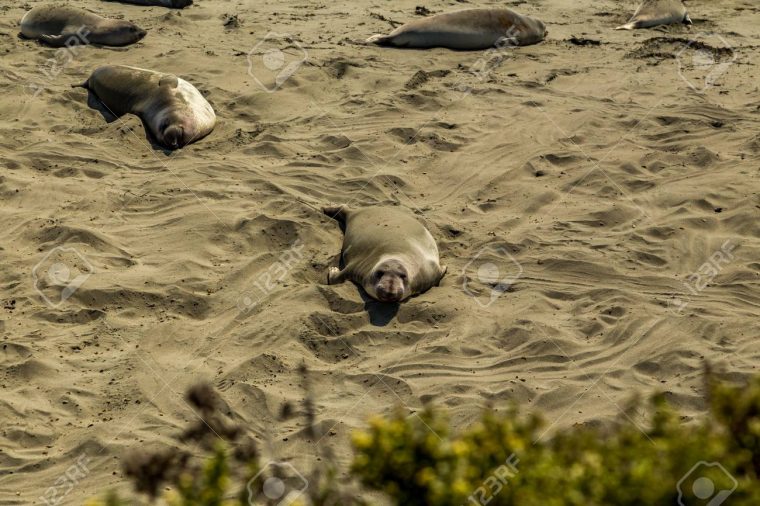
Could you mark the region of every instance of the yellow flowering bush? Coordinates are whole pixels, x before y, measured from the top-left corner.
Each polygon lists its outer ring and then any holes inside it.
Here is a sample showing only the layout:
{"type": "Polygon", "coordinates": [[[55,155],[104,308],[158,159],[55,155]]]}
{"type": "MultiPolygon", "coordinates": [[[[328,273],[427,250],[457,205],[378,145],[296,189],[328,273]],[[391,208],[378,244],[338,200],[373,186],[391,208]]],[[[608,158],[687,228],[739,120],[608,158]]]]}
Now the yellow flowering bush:
{"type": "MultiPolygon", "coordinates": [[[[454,434],[444,412],[431,408],[412,414],[399,410],[387,417],[373,417],[365,430],[352,434],[354,456],[348,479],[337,479],[337,465],[323,462],[309,476],[307,488],[290,504],[308,506],[346,506],[371,504],[368,498],[379,499],[378,504],[409,506],[621,506],[697,505],[760,506],[760,376],[744,387],[708,381],[710,413],[701,423],[684,424],[662,395],[653,396],[649,405],[650,419],[644,431],[627,420],[610,427],[575,426],[544,438],[540,416],[520,414],[515,408],[502,414],[486,410],[475,425],[454,434]]],[[[172,494],[161,496],[162,501],[173,506],[249,506],[246,482],[262,468],[257,451],[229,452],[222,446],[211,446],[207,460],[195,465],[182,458],[153,456],[127,470],[138,490],[158,498],[159,484],[172,484],[172,494]],[[146,473],[145,469],[159,470],[158,477],[146,473]],[[241,473],[240,461],[250,462],[241,473]]],[[[253,504],[278,504],[259,495],[253,504]]],[[[124,504],[112,495],[104,504],[114,506],[124,504]]],[[[227,425],[227,432],[237,438],[243,431],[227,425]]],[[[225,429],[223,421],[217,421],[216,432],[225,429]]]]}

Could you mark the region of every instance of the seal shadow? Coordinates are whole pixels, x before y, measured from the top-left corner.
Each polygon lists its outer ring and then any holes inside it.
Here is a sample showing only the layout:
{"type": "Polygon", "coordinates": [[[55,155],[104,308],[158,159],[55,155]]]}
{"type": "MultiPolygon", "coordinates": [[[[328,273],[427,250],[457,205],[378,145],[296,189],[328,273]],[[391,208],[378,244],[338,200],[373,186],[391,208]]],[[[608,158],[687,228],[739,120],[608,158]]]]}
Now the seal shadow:
{"type": "Polygon", "coordinates": [[[370,322],[373,326],[382,327],[387,326],[398,314],[400,307],[400,303],[381,302],[371,298],[366,293],[363,288],[359,287],[360,294],[364,302],[364,308],[367,312],[369,316],[370,322]]]}
{"type": "MultiPolygon", "coordinates": [[[[87,99],[87,104],[90,108],[98,111],[106,122],[110,124],[121,117],[116,115],[103,104],[91,90],[87,89],[88,96],[87,99]]],[[[143,119],[139,118],[143,126],[143,130],[145,133],[145,138],[154,150],[161,151],[168,156],[174,151],[159,144],[150,131],[150,130],[143,119]]]]}

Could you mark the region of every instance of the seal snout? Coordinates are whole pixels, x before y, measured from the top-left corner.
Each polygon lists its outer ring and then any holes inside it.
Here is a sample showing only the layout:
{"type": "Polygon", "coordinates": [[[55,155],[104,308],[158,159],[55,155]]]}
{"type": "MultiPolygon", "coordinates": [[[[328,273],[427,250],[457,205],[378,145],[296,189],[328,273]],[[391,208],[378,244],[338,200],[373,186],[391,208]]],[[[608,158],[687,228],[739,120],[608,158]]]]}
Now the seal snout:
{"type": "Polygon", "coordinates": [[[165,144],[172,149],[177,149],[183,146],[184,130],[181,126],[175,125],[171,125],[165,129],[163,135],[165,144]]]}
{"type": "Polygon", "coordinates": [[[376,282],[374,287],[377,300],[384,302],[401,302],[405,297],[407,293],[407,284],[408,274],[404,265],[400,262],[394,260],[381,264],[377,269],[375,273],[376,282]]]}
{"type": "Polygon", "coordinates": [[[381,286],[377,286],[377,299],[383,302],[400,302],[403,298],[404,292],[403,287],[393,288],[387,289],[381,286]]]}

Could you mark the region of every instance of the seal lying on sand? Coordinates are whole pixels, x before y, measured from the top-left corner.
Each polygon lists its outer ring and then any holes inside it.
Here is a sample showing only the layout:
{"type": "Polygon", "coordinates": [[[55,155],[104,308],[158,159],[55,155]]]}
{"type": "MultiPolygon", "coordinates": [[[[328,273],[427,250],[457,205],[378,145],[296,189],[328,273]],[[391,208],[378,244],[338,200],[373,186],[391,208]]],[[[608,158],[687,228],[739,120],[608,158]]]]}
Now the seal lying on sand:
{"type": "Polygon", "coordinates": [[[193,0],[110,0],[125,3],[144,6],[157,6],[171,8],[175,8],[180,9],[188,6],[193,4],[193,0]]]}
{"type": "Polygon", "coordinates": [[[544,23],[539,20],[521,15],[509,9],[469,9],[455,12],[440,14],[411,22],[398,27],[388,35],[375,35],[366,40],[370,43],[388,46],[414,48],[446,47],[451,49],[468,50],[486,49],[498,45],[522,46],[534,44],[544,40],[547,33],[544,23]]]}
{"type": "Polygon", "coordinates": [[[410,213],[394,207],[370,207],[358,210],[350,210],[343,206],[333,207],[323,207],[322,212],[344,224],[344,238],[342,250],[343,270],[333,267],[328,270],[328,284],[337,284],[349,280],[359,285],[373,298],[385,302],[400,302],[414,295],[422,293],[437,285],[447,270],[440,265],[438,248],[430,232],[410,213]]]}
{"type": "Polygon", "coordinates": [[[129,21],[106,18],[85,10],[65,5],[43,5],[34,8],[26,13],[21,20],[21,36],[30,39],[38,39],[42,42],[55,47],[77,44],[96,44],[112,46],[123,46],[137,42],[145,36],[146,31],[129,21]]]}
{"type": "Polygon", "coordinates": [[[217,118],[211,106],[196,88],[186,81],[173,75],[133,67],[119,66],[99,66],[84,83],[73,87],[82,87],[91,91],[113,115],[120,116],[127,113],[135,114],[141,119],[158,143],[171,149],[176,149],[204,137],[213,130],[217,118]]]}
{"type": "Polygon", "coordinates": [[[639,7],[627,24],[617,27],[618,30],[623,29],[627,30],[652,27],[662,25],[681,23],[691,25],[692,23],[686,9],[681,0],[645,0],[639,7]]]}

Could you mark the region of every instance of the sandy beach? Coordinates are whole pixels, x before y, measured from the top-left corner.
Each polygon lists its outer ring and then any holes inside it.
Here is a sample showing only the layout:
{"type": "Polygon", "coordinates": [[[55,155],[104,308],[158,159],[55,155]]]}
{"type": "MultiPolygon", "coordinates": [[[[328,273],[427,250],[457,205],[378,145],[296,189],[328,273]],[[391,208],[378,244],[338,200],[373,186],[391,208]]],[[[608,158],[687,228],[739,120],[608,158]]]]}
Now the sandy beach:
{"type": "Polygon", "coordinates": [[[173,436],[198,416],[182,397],[188,386],[207,380],[219,389],[231,418],[246,426],[267,452],[309,470],[320,446],[329,445],[344,464],[351,458],[348,436],[370,416],[402,405],[413,412],[429,401],[450,410],[456,426],[466,426],[489,404],[542,411],[548,420],[547,432],[579,423],[604,423],[620,417],[632,396],[662,390],[691,420],[704,412],[702,369],[707,359],[729,379],[746,379],[760,368],[757,325],[760,302],[760,98],[758,79],[760,5],[751,0],[689,1],[692,25],[616,32],[636,8],[637,1],[409,1],[300,2],[199,0],[182,10],[86,0],[66,3],[135,22],[149,32],[138,44],[121,48],[85,46],[62,51],[16,37],[22,14],[42,1],[0,5],[0,227],[0,504],[44,504],[45,493],[78,461],[87,470],[57,493],[61,504],[78,504],[111,488],[127,489],[120,464],[131,449],[175,444],[173,436]],[[337,264],[343,235],[338,225],[318,210],[324,204],[397,204],[415,212],[435,237],[448,272],[440,286],[395,308],[364,300],[354,284],[326,285],[326,269],[337,264]],[[138,117],[128,115],[109,123],[89,104],[86,90],[69,88],[101,64],[125,64],[173,73],[194,84],[214,107],[218,124],[210,136],[173,153],[151,144],[138,117]],[[500,5],[544,20],[550,33],[542,44],[491,51],[399,50],[356,43],[427,13],[500,5]],[[301,364],[309,368],[322,439],[309,438],[301,418],[280,420],[281,406],[303,400],[301,364]]]}

